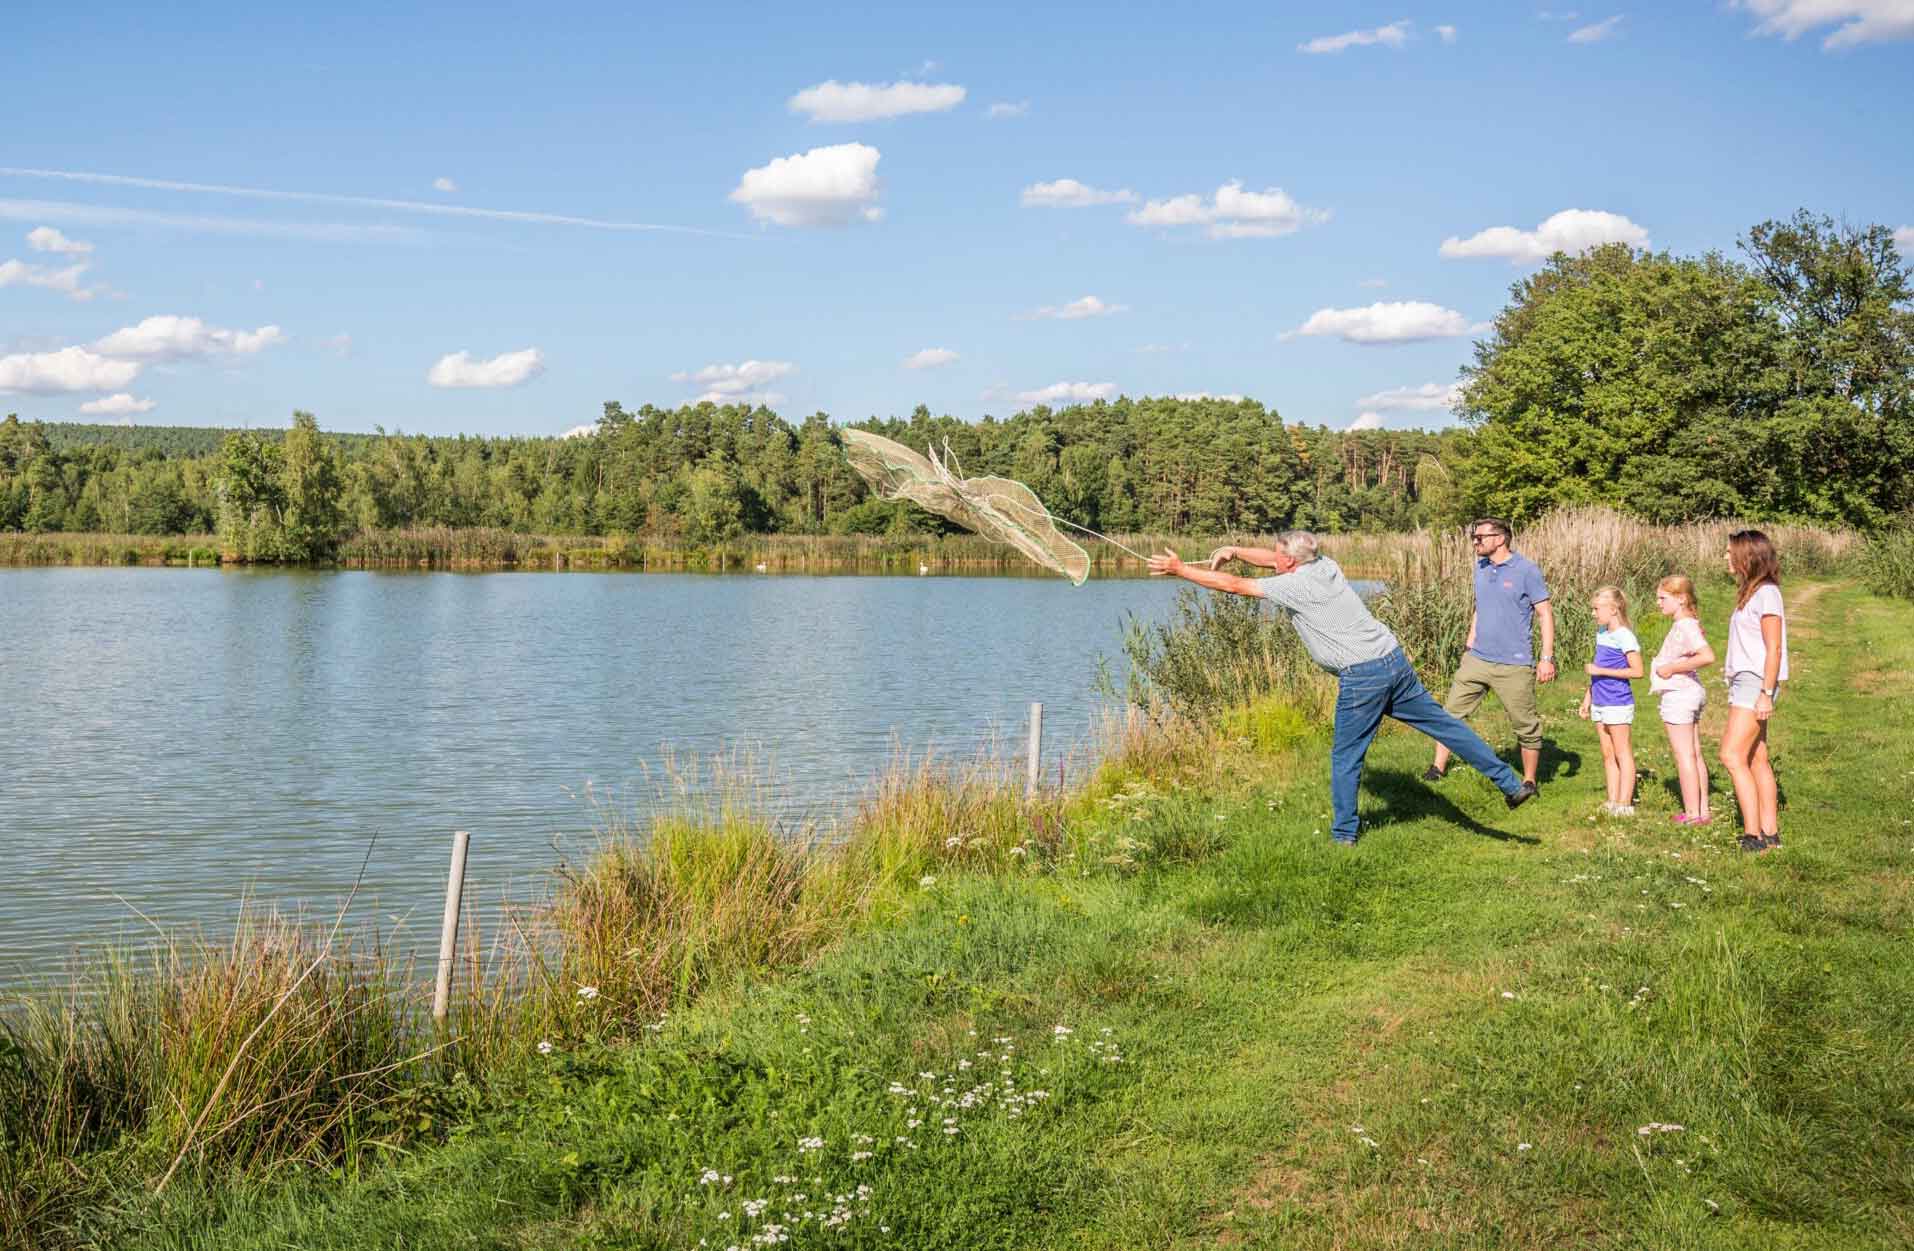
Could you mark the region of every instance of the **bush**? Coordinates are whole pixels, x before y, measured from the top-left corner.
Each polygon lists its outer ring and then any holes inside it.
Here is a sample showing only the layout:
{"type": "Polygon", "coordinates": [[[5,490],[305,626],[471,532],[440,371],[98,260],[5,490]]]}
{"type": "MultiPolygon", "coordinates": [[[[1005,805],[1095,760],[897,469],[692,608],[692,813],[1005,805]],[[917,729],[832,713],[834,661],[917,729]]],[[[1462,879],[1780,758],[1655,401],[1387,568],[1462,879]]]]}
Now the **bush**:
{"type": "Polygon", "coordinates": [[[1878,595],[1914,599],[1914,517],[1908,517],[1871,538],[1862,550],[1859,561],[1860,576],[1869,590],[1878,595]]]}

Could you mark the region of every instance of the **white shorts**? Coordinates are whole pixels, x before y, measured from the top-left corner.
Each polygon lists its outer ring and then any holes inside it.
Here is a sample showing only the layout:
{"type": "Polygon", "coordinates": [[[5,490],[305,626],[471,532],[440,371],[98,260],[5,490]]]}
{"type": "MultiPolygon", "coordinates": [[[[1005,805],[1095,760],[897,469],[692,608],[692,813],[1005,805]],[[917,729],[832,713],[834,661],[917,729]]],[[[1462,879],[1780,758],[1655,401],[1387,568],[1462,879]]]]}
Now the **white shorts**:
{"type": "Polygon", "coordinates": [[[1626,725],[1633,723],[1635,715],[1635,705],[1631,703],[1619,705],[1591,705],[1591,720],[1599,724],[1626,725]]]}
{"type": "MultiPolygon", "coordinates": [[[[1753,709],[1761,691],[1762,674],[1750,671],[1743,671],[1728,675],[1729,703],[1731,707],[1753,709]]],[[[1779,686],[1777,683],[1776,698],[1773,702],[1778,703],[1779,686]]]]}
{"type": "Polygon", "coordinates": [[[1675,689],[1662,692],[1660,698],[1660,717],[1665,723],[1677,725],[1693,724],[1699,721],[1706,701],[1705,692],[1698,686],[1688,689],[1675,689]]]}

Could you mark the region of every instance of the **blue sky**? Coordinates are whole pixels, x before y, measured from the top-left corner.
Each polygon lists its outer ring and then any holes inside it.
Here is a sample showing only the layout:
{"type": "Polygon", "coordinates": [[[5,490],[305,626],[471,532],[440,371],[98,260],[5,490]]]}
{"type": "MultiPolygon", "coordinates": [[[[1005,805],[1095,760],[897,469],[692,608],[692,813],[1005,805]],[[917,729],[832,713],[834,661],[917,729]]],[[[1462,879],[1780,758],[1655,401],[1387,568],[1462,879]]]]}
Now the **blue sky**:
{"type": "Polygon", "coordinates": [[[328,429],[551,434],[594,420],[604,400],[672,405],[704,395],[763,398],[793,420],[820,408],[842,421],[929,407],[971,418],[1074,394],[1243,394],[1310,424],[1446,425],[1442,394],[1538,248],[1618,237],[1681,253],[1727,249],[1751,223],[1805,206],[1857,221],[1914,227],[1914,0],[1751,0],[1632,8],[1513,5],[969,5],[958,8],[524,6],[164,6],[16,2],[8,8],[0,135],[0,410],[46,419],[273,426],[305,407],[328,429]]]}

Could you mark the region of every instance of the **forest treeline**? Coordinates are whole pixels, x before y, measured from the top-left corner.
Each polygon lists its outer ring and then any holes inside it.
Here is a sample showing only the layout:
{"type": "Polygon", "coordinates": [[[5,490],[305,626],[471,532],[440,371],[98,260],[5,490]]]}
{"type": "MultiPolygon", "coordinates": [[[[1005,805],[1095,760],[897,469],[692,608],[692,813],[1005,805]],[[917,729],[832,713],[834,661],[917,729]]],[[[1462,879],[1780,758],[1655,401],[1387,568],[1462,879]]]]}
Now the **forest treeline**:
{"type": "MultiPolygon", "coordinates": [[[[1662,522],[1735,516],[1875,527],[1914,506],[1914,317],[1908,271],[1887,227],[1851,227],[1806,213],[1756,226],[1739,242],[1740,256],[1681,257],[1610,245],[1573,257],[1559,254],[1518,284],[1462,374],[1456,409],[1466,424],[1446,431],[1342,431],[1292,424],[1256,400],[1128,398],[970,422],[928,412],[854,423],[919,448],[949,446],[965,473],[1006,475],[1028,483],[1060,517],[1103,531],[1220,534],[1305,526],[1330,532],[1399,530],[1491,511],[1525,521],[1561,504],[1604,503],[1662,522]]],[[[836,423],[822,412],[792,423],[766,408],[707,404],[630,410],[613,401],[583,437],[502,438],[323,433],[305,412],[286,431],[0,423],[0,530],[219,533],[225,550],[246,559],[323,559],[353,531],[424,526],[487,527],[550,534],[630,534],[693,543],[722,543],[746,533],[876,533],[942,529],[938,518],[872,497],[845,460],[836,423]]]]}

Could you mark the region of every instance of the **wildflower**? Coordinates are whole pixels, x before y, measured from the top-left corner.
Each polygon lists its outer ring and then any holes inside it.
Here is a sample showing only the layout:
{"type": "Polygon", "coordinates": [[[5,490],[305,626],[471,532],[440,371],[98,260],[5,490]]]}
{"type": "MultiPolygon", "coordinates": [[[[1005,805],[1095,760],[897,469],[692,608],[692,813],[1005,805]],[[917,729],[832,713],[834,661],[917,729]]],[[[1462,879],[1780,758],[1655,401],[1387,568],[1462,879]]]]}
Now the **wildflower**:
{"type": "Polygon", "coordinates": [[[1507,991],[1501,992],[1501,997],[1506,1000],[1513,1000],[1517,997],[1513,992],[1507,991]]]}
{"type": "Polygon", "coordinates": [[[1685,1128],[1679,1124],[1651,1122],[1638,1128],[1637,1133],[1641,1136],[1647,1136],[1653,1133],[1659,1133],[1682,1132],[1685,1128]]]}
{"type": "Polygon", "coordinates": [[[596,999],[600,993],[597,986],[581,985],[576,992],[579,999],[588,1002],[596,999]]]}
{"type": "Polygon", "coordinates": [[[1071,1027],[1063,1024],[1059,1024],[1053,1027],[1053,1035],[1059,1039],[1070,1036],[1074,1032],[1071,1027]]]}
{"type": "Polygon", "coordinates": [[[927,888],[933,887],[936,883],[936,879],[934,875],[926,875],[921,878],[919,883],[920,887],[927,888]]]}
{"type": "Polygon", "coordinates": [[[706,1169],[699,1175],[699,1185],[708,1185],[716,1183],[720,1180],[721,1174],[712,1169],[706,1169]]]}
{"type": "Polygon", "coordinates": [[[820,1137],[801,1137],[798,1141],[798,1147],[800,1151],[806,1153],[822,1149],[825,1141],[820,1137]]]}
{"type": "Polygon", "coordinates": [[[1532,1149],[1532,1144],[1524,1142],[1525,1143],[1519,1143],[1517,1147],[1518,1152],[1525,1152],[1532,1149]]]}
{"type": "Polygon", "coordinates": [[[874,1153],[868,1150],[863,1150],[851,1153],[850,1159],[854,1163],[861,1162],[872,1158],[874,1153]]]}
{"type": "Polygon", "coordinates": [[[542,1055],[550,1055],[554,1050],[554,1045],[548,1040],[543,1040],[537,1046],[537,1051],[542,1055]]]}
{"type": "Polygon", "coordinates": [[[944,846],[948,849],[959,848],[963,846],[964,841],[961,836],[953,836],[945,839],[944,846]]]}
{"type": "Polygon", "coordinates": [[[1009,849],[1009,855],[1023,857],[1027,854],[1026,849],[1022,846],[1015,846],[1009,849]]]}

